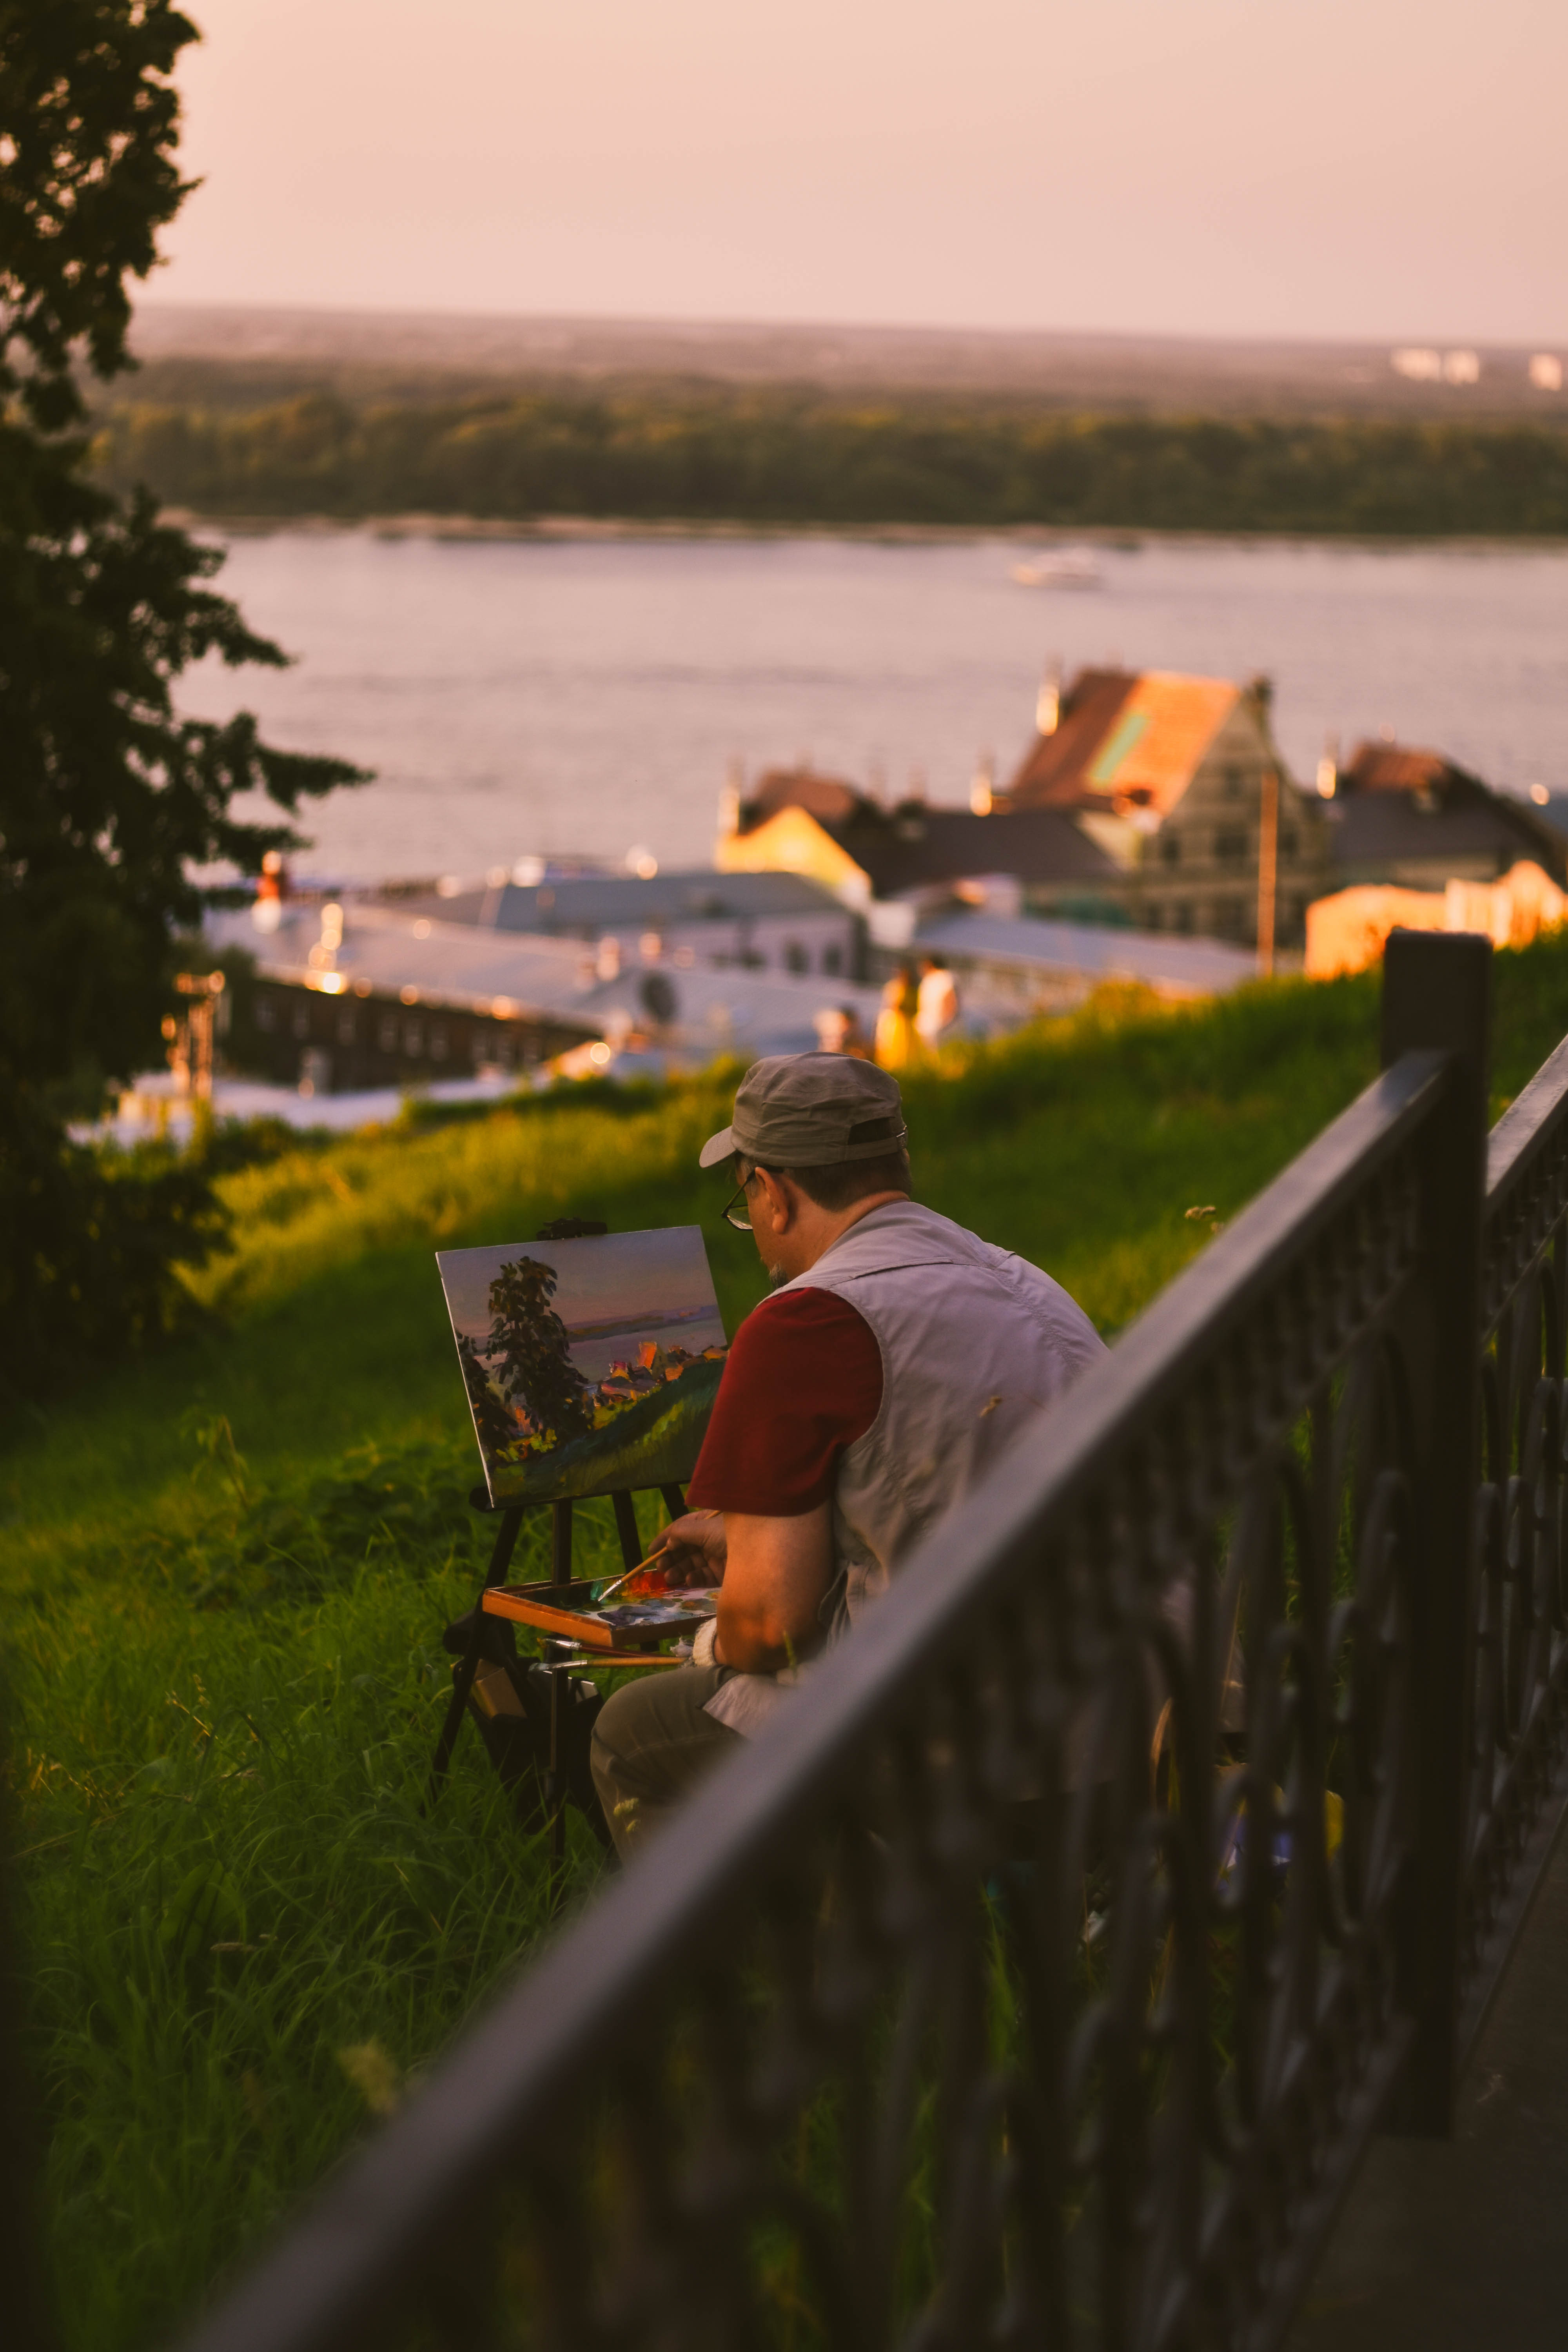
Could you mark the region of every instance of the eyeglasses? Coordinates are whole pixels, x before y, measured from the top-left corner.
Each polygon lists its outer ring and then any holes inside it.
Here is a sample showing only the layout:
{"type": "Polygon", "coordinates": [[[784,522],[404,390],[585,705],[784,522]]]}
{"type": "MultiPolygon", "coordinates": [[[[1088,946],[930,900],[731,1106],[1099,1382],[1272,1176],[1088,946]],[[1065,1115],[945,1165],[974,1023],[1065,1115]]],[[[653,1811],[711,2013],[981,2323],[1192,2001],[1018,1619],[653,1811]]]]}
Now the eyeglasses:
{"type": "Polygon", "coordinates": [[[755,1169],[741,1181],[721,1213],[725,1221],[735,1230],[749,1233],[753,1230],[752,1223],[747,1212],[747,1195],[751,1182],[754,1181],[756,1172],[755,1169]]]}

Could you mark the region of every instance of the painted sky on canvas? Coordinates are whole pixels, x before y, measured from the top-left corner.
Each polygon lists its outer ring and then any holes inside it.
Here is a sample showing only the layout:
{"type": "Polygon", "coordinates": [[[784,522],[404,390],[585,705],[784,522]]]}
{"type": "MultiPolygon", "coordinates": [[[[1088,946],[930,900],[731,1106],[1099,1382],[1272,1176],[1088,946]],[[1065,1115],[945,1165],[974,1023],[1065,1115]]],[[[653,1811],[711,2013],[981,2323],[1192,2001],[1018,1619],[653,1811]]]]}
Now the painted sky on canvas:
{"type": "Polygon", "coordinates": [[[523,1242],[439,1255],[438,1265],[455,1328],[479,1339],[489,1328],[488,1287],[502,1264],[525,1256],[555,1267],[559,1282],[552,1304],[569,1328],[614,1322],[616,1330],[574,1338],[570,1353],[581,1370],[594,1380],[604,1377],[613,1358],[625,1356],[638,1337],[677,1340],[694,1354],[709,1345],[724,1345],[724,1336],[700,1228],[678,1227],[609,1236],[585,1242],[523,1242]],[[626,1326],[647,1324],[627,1338],[626,1326]]]}
{"type": "Polygon", "coordinates": [[[1568,8],[1536,0],[796,0],[787,11],[700,0],[191,0],[207,38],[180,68],[188,110],[184,164],[205,181],[167,237],[160,299],[402,309],[1554,343],[1568,335],[1568,147],[1560,119],[1568,77],[1568,8]]]}

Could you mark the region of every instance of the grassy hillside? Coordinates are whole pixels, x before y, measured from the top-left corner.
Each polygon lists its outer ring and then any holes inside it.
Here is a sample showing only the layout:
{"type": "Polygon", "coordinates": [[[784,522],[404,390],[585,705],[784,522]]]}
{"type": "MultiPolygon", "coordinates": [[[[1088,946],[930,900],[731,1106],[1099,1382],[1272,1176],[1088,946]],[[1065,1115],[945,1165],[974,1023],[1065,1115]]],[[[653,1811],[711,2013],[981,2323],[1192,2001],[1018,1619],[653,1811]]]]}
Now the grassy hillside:
{"type": "MultiPolygon", "coordinates": [[[[440,1628],[472,1598],[484,1540],[464,1498],[479,1470],[432,1255],[435,1247],[525,1237],[563,1212],[604,1214],[615,1227],[700,1222],[731,1330],[763,1288],[752,1244],[719,1221],[725,1185],[695,1171],[696,1145],[728,1112],[719,1073],[657,1094],[587,1088],[455,1122],[310,1140],[226,1180],[238,1245],[201,1284],[227,1328],[56,1410],[0,1465],[19,1864],[14,1877],[30,1979],[37,2065],[51,2123],[50,2225],[70,2352],[128,2352],[165,2330],[437,2053],[477,2000],[543,1933],[539,1843],[519,1833],[468,1737],[439,1810],[421,1815],[422,1778],[447,1686],[440,1628]]],[[[907,1089],[918,1189],[931,1203],[1050,1268],[1113,1333],[1208,1237],[1184,1213],[1201,1202],[1228,1218],[1369,1078],[1375,1063],[1375,990],[1357,981],[1317,988],[1288,982],[1180,1014],[1108,997],[1082,1015],[972,1055],[961,1076],[914,1079],[907,1089]]],[[[1568,945],[1499,960],[1498,1106],[1568,1029],[1568,945]]],[[[572,1900],[590,1895],[601,1864],[581,1832],[571,1851],[572,1900]]],[[[612,1558],[608,1507],[589,1509],[586,1556],[612,1558]]],[[[528,1560],[542,1564],[543,1517],[528,1535],[528,1560]]]]}
{"type": "Polygon", "coordinates": [[[351,399],[326,388],[237,411],[220,400],[112,404],[99,420],[98,464],[119,490],[145,482],[163,502],[216,517],[372,516],[414,512],[506,520],[560,515],[801,525],[1060,526],[1314,533],[1541,535],[1568,532],[1568,432],[1553,423],[1237,418],[1057,414],[1026,402],[668,385],[614,389],[537,388],[441,399],[351,399]]]}

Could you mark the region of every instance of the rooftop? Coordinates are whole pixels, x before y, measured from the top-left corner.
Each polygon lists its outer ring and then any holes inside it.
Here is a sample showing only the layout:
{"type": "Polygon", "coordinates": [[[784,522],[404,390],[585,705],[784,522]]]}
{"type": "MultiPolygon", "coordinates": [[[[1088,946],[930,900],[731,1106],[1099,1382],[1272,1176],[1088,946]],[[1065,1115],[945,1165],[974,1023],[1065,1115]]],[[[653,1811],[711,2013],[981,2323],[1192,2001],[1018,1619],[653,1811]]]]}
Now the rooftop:
{"type": "Polygon", "coordinates": [[[1005,790],[1013,808],[1082,809],[1121,801],[1166,813],[1184,793],[1215,734],[1241,698],[1243,689],[1231,681],[1166,672],[1132,673],[1106,667],[1081,670],[1062,696],[1055,730],[1038,736],[1005,790]]]}
{"type": "Polygon", "coordinates": [[[805,877],[787,872],[722,873],[700,869],[651,877],[584,876],[522,887],[510,882],[445,896],[434,894],[398,900],[398,913],[503,932],[595,938],[616,929],[667,929],[705,921],[741,921],[843,911],[833,895],[805,877]]]}
{"type": "MultiPolygon", "coordinates": [[[[932,884],[1005,872],[1029,883],[1097,883],[1118,871],[1106,852],[1075,824],[1067,810],[1034,808],[984,815],[910,799],[889,810],[865,795],[853,794],[841,819],[821,814],[834,794],[850,790],[805,771],[774,772],[765,810],[760,794],[745,803],[742,830],[720,845],[725,861],[776,854],[790,860],[835,843],[853,866],[838,862],[841,878],[858,868],[878,899],[932,884]]],[[[762,881],[765,875],[758,870],[749,875],[727,872],[723,881],[762,881]]]]}
{"type": "Polygon", "coordinates": [[[784,806],[802,806],[825,825],[835,829],[851,821],[858,810],[873,805],[868,795],[849,782],[818,773],[805,765],[790,769],[774,769],[764,772],[743,803],[742,821],[749,826],[760,824],[784,806]]]}
{"type": "Polygon", "coordinates": [[[1111,858],[1065,813],[1051,808],[984,815],[909,803],[889,815],[863,816],[836,833],[837,840],[868,877],[875,896],[885,898],[927,884],[1004,872],[1028,883],[1095,883],[1118,873],[1111,858]]]}
{"type": "Polygon", "coordinates": [[[329,955],[322,951],[322,908],[318,904],[288,903],[275,932],[258,933],[247,910],[209,915],[205,929],[216,946],[237,945],[254,957],[259,976],[310,986],[331,995],[363,993],[505,1018],[538,1017],[577,1024],[586,1036],[595,1034],[591,1017],[584,1021],[574,1007],[595,976],[580,943],[542,939],[504,942],[463,925],[426,920],[422,937],[406,913],[353,900],[344,903],[341,945],[329,955]]]}
{"type": "Polygon", "coordinates": [[[1350,761],[1338,775],[1338,790],[1342,793],[1416,793],[1426,792],[1442,792],[1458,783],[1486,789],[1481,781],[1437,751],[1404,745],[1384,739],[1359,743],[1350,761]]]}
{"type": "Polygon", "coordinates": [[[1362,742],[1338,777],[1335,794],[1326,806],[1332,863],[1345,872],[1377,874],[1416,864],[1493,858],[1500,872],[1522,856],[1540,864],[1560,887],[1568,886],[1568,841],[1547,812],[1489,785],[1438,751],[1386,741],[1362,742]]]}
{"type": "Polygon", "coordinates": [[[1175,996],[1223,993],[1257,977],[1257,960],[1254,952],[1206,940],[1037,919],[1010,919],[980,913],[952,915],[920,927],[917,946],[946,956],[1007,964],[1048,974],[1079,975],[1098,982],[1131,982],[1175,996]]]}

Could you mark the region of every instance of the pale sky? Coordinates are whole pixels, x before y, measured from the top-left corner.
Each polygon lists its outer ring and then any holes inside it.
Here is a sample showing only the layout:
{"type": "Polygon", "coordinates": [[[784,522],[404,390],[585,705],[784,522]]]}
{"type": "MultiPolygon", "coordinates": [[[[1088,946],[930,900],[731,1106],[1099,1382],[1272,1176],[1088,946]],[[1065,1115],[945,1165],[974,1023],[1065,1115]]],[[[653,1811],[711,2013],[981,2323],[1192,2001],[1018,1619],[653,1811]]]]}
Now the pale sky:
{"type": "Polygon", "coordinates": [[[206,39],[184,62],[185,169],[205,180],[164,242],[173,261],[148,289],[158,299],[413,310],[1555,343],[1568,338],[1568,8],[1556,0],[189,0],[206,39]]]}

